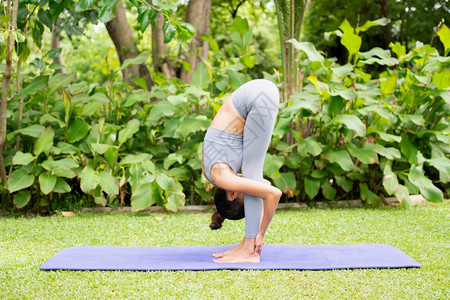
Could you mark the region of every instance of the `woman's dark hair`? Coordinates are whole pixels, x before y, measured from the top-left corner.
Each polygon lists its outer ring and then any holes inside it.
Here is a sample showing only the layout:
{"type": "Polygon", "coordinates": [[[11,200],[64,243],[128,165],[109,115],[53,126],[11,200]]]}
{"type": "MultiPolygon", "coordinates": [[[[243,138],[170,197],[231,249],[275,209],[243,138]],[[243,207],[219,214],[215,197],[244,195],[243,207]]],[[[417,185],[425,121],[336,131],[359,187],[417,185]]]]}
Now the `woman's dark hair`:
{"type": "Polygon", "coordinates": [[[230,201],[227,198],[226,191],[219,188],[216,192],[214,196],[214,202],[217,209],[217,213],[216,211],[211,218],[212,222],[209,227],[214,230],[220,229],[225,218],[232,220],[238,220],[244,218],[244,205],[235,199],[236,200],[230,201]]]}

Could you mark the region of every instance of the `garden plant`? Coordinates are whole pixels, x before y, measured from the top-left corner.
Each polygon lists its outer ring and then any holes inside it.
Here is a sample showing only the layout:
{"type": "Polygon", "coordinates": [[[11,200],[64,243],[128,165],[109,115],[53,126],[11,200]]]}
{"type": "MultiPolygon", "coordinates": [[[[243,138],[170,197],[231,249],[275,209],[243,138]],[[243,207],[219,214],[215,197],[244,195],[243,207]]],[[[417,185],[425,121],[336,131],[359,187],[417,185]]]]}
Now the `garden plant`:
{"type": "MultiPolygon", "coordinates": [[[[119,67],[107,69],[107,80],[102,84],[81,79],[60,71],[64,66],[53,61],[62,53],[62,48],[51,49],[29,62],[32,49],[46,49],[42,42],[46,27],[51,28],[66,9],[73,7],[76,13],[70,16],[72,21],[63,26],[67,32],[75,34],[84,21],[112,23],[118,1],[71,1],[56,7],[42,0],[39,4],[19,3],[19,9],[13,21],[8,14],[1,17],[6,39],[1,49],[10,55],[5,59],[3,88],[6,92],[7,106],[2,107],[2,129],[5,134],[2,146],[2,185],[0,189],[3,206],[48,211],[55,210],[62,199],[83,199],[85,205],[130,205],[136,212],[156,204],[174,212],[187,204],[211,204],[211,187],[201,174],[201,141],[213,117],[231,91],[251,79],[257,59],[254,49],[254,31],[247,19],[238,16],[226,27],[232,45],[226,50],[221,49],[213,36],[204,33],[199,38],[210,45],[211,60],[200,55],[188,82],[154,73],[151,87],[144,76],[126,81],[126,71],[132,67],[145,65],[149,56],[142,54],[123,59],[119,67]],[[14,48],[17,56],[16,87],[4,81],[11,68],[11,52],[14,48]],[[28,73],[20,73],[21,63],[27,63],[28,73]],[[16,23],[12,31],[10,22],[16,23]]],[[[335,31],[325,33],[325,38],[338,37],[347,54],[345,64],[319,50],[311,43],[298,41],[295,37],[299,32],[285,36],[292,38],[283,43],[294,50],[283,56],[289,66],[291,75],[282,77],[264,72],[264,76],[280,85],[284,94],[270,150],[265,159],[264,175],[284,192],[283,201],[306,201],[352,199],[359,198],[369,204],[380,205],[385,197],[394,196],[405,206],[411,206],[410,194],[420,194],[428,201],[440,203],[449,192],[450,168],[450,126],[448,122],[450,94],[449,28],[442,22],[436,30],[436,37],[443,44],[443,54],[430,45],[418,42],[410,49],[399,43],[390,43],[390,49],[375,48],[361,52],[363,32],[390,24],[388,19],[382,18],[354,27],[345,19],[335,31]]],[[[136,23],[141,33],[156,22],[158,14],[162,15],[162,31],[165,44],[175,39],[179,48],[187,50],[196,30],[189,23],[177,21],[172,15],[177,5],[131,1],[127,8],[137,12],[136,23]]],[[[192,66],[186,61],[179,61],[187,70],[192,66]]],[[[277,1],[279,20],[283,14],[277,1]]]]}

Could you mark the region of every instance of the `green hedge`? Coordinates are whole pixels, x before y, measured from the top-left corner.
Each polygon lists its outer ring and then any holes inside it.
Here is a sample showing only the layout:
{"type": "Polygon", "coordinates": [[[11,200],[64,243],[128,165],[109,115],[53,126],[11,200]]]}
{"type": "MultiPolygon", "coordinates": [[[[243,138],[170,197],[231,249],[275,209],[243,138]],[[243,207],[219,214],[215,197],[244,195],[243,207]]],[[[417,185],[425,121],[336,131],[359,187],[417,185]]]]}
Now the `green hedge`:
{"type": "MultiPolygon", "coordinates": [[[[10,195],[16,207],[50,207],[56,199],[77,195],[88,198],[99,205],[117,205],[130,197],[133,210],[140,210],[156,204],[174,212],[185,204],[210,204],[210,186],[201,174],[201,149],[203,137],[213,117],[230,91],[249,79],[246,74],[248,57],[244,54],[223,67],[212,67],[206,60],[195,69],[192,85],[187,85],[178,80],[162,81],[149,92],[117,82],[119,69],[110,74],[110,82],[104,86],[77,81],[73,75],[61,74],[31,76],[29,84],[10,101],[8,108],[8,145],[5,155],[6,165],[13,170],[1,192],[5,200],[10,195]],[[16,129],[20,97],[24,99],[24,115],[22,129],[16,129]],[[13,147],[17,136],[22,137],[19,148],[13,147]]],[[[394,195],[405,205],[410,205],[409,195],[420,193],[429,201],[438,202],[443,200],[443,191],[448,193],[450,170],[449,86],[450,82],[449,57],[440,55],[433,47],[419,43],[409,52],[400,44],[391,45],[391,51],[375,48],[367,52],[359,52],[361,41],[357,31],[346,22],[335,32],[349,51],[349,63],[341,66],[333,59],[324,57],[312,44],[290,41],[300,52],[304,74],[302,91],[294,94],[282,103],[270,150],[266,157],[264,173],[292,201],[326,199],[331,200],[360,197],[368,203],[377,204],[387,195],[394,195]],[[368,71],[381,68],[386,70],[374,76],[368,71]]],[[[247,31],[236,34],[236,43],[243,54],[252,40],[247,31]]],[[[444,25],[438,33],[448,54],[450,30],[444,25]]],[[[143,57],[127,61],[124,65],[142,62],[143,57]]]]}

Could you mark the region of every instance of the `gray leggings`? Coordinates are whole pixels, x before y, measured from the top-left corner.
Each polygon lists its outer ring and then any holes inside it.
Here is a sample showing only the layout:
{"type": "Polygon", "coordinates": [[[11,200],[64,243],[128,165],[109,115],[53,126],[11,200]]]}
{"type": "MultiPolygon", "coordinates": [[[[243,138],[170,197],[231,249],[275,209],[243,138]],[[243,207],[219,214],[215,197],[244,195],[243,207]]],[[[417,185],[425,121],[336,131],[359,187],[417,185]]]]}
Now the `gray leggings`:
{"type": "MultiPolygon", "coordinates": [[[[264,161],[270,142],[278,111],[279,101],[279,91],[275,84],[267,80],[260,79],[248,82],[237,89],[232,95],[232,101],[234,106],[241,116],[246,120],[243,135],[243,155],[241,171],[243,177],[263,182],[263,169],[264,161]]],[[[245,221],[245,238],[253,238],[257,236],[261,219],[263,212],[263,202],[261,198],[256,197],[245,194],[244,197],[245,221]]]]}

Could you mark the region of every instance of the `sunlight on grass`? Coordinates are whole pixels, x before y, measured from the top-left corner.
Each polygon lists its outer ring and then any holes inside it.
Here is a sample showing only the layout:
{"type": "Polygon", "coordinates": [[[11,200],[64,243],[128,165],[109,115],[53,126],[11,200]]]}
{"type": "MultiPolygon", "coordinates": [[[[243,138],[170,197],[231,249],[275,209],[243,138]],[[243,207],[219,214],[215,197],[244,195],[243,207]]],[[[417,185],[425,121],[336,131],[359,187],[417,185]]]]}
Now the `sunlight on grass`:
{"type": "Polygon", "coordinates": [[[78,214],[70,219],[61,216],[26,218],[0,218],[0,299],[72,298],[211,298],[264,298],[409,299],[413,298],[440,299],[448,298],[450,294],[448,285],[449,265],[448,261],[449,253],[448,221],[450,213],[450,202],[444,204],[419,206],[409,210],[398,208],[370,209],[307,209],[277,212],[266,236],[265,244],[355,244],[384,243],[397,247],[423,265],[421,269],[305,271],[240,271],[172,272],[79,272],[67,271],[47,272],[38,270],[41,264],[64,248],[79,245],[125,246],[165,246],[233,244],[240,241],[243,235],[244,221],[226,221],[220,231],[211,231],[208,226],[210,214],[198,213],[156,213],[140,214],[122,213],[100,214],[78,214]]]}

